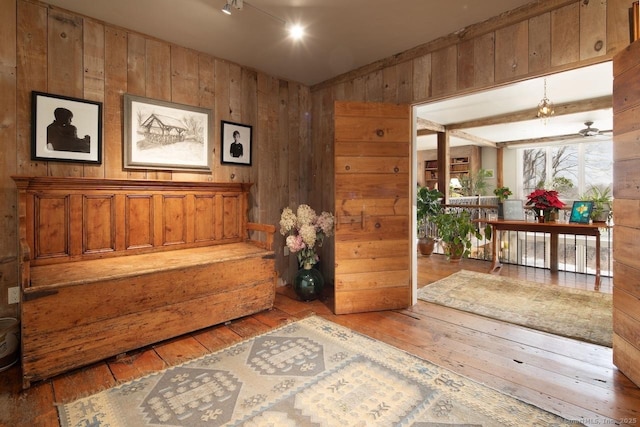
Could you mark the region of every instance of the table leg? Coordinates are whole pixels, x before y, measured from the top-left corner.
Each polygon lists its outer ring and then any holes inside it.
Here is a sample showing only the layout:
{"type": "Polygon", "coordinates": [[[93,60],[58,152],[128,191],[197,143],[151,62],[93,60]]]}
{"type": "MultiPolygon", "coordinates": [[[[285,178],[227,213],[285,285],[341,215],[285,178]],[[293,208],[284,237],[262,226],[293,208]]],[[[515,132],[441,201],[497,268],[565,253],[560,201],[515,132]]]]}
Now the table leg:
{"type": "Polygon", "coordinates": [[[559,235],[556,233],[550,233],[550,269],[553,273],[558,271],[558,249],[559,235]]]}
{"type": "Polygon", "coordinates": [[[599,230],[598,230],[595,237],[596,237],[596,273],[595,284],[594,288],[597,292],[600,288],[601,280],[600,261],[601,263],[600,256],[600,234],[599,230]]]}
{"type": "Polygon", "coordinates": [[[498,231],[494,225],[492,225],[492,263],[490,268],[489,273],[493,273],[502,266],[499,260],[498,250],[499,244],[499,236],[498,231]]]}

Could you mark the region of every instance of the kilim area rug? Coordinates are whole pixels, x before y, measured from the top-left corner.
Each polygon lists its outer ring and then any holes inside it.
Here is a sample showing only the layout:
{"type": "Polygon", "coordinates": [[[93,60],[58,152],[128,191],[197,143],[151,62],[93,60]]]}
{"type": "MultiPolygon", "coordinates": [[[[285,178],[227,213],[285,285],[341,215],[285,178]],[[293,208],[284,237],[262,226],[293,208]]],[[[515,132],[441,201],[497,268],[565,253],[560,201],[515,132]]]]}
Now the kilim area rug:
{"type": "Polygon", "coordinates": [[[407,426],[572,426],[576,424],[472,381],[417,357],[316,316],[312,316],[181,365],[161,371],[59,407],[61,426],[108,426],[112,427],[171,426],[407,426]]]}
{"type": "Polygon", "coordinates": [[[418,294],[419,299],[495,319],[570,338],[610,347],[612,346],[612,295],[596,292],[534,283],[512,278],[463,270],[419,289],[418,294]]]}

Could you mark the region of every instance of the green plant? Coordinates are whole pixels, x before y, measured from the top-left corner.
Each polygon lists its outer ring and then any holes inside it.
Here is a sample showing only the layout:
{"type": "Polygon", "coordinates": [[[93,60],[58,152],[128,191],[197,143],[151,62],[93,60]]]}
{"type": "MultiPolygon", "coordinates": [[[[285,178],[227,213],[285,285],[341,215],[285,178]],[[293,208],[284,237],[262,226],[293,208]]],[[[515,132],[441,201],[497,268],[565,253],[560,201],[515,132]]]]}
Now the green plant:
{"type": "Polygon", "coordinates": [[[499,202],[501,202],[502,203],[505,199],[506,201],[511,194],[512,196],[512,194],[511,190],[507,187],[499,187],[493,190],[494,194],[499,198],[499,202]]]}
{"type": "Polygon", "coordinates": [[[611,188],[609,186],[602,188],[596,186],[592,186],[587,193],[581,197],[582,200],[587,201],[593,201],[593,209],[591,213],[591,219],[595,221],[606,221],[610,215],[612,202],[611,188]]]}
{"type": "Polygon", "coordinates": [[[418,233],[419,237],[433,237],[434,231],[429,225],[433,218],[442,211],[443,207],[441,200],[443,194],[436,189],[430,189],[427,187],[420,187],[417,192],[417,199],[416,203],[417,207],[417,211],[418,233]]]}
{"type": "Polygon", "coordinates": [[[461,191],[464,196],[470,196],[479,195],[483,196],[486,195],[487,184],[486,180],[491,176],[490,172],[484,169],[480,169],[476,172],[468,175],[464,175],[459,178],[462,187],[461,191]]]}
{"type": "Polygon", "coordinates": [[[481,239],[482,235],[472,220],[469,211],[457,211],[449,212],[443,211],[432,219],[437,226],[439,236],[444,245],[444,250],[446,255],[451,258],[462,257],[468,257],[472,246],[472,236],[481,239]]]}

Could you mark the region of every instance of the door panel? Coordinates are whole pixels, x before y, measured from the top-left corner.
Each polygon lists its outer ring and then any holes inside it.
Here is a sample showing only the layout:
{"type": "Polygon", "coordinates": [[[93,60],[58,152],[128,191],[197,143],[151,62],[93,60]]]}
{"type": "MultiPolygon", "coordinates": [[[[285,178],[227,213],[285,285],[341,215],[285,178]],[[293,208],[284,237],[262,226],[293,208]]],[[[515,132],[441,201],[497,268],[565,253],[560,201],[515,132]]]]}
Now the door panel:
{"type": "Polygon", "coordinates": [[[334,311],[338,314],[409,307],[411,301],[411,240],[411,198],[410,108],[406,105],[367,103],[336,102],[335,109],[335,193],[336,217],[335,254],[335,302],[334,311]]]}
{"type": "Polygon", "coordinates": [[[613,58],[613,108],[614,118],[613,135],[614,173],[613,194],[615,199],[613,208],[614,216],[613,327],[613,363],[632,381],[640,387],[640,259],[636,256],[640,238],[640,163],[638,118],[640,113],[640,41],[637,41],[613,58]]]}

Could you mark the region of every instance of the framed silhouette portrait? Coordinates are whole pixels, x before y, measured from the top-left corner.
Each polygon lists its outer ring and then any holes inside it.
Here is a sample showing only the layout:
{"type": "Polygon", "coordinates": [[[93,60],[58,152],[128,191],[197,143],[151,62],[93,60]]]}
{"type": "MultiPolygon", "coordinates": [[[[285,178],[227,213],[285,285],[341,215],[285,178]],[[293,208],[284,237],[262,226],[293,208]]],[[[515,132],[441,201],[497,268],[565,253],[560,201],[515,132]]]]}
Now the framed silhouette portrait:
{"type": "Polygon", "coordinates": [[[79,162],[101,164],[102,160],[102,103],[93,101],[33,91],[32,96],[32,122],[31,145],[31,159],[45,161],[79,162]]]}
{"type": "Polygon", "coordinates": [[[226,121],[221,121],[221,164],[233,164],[251,166],[252,160],[252,126],[226,121]]]}

